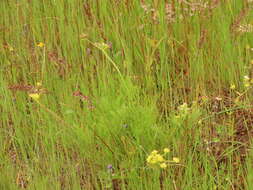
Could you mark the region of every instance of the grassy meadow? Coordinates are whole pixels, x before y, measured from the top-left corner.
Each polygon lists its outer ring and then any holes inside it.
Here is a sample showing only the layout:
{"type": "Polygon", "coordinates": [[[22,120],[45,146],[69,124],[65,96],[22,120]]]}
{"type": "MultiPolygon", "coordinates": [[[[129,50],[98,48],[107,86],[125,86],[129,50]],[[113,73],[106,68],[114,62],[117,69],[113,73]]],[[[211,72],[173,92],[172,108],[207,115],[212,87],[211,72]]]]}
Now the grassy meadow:
{"type": "Polygon", "coordinates": [[[0,190],[26,189],[31,190],[111,190],[253,190],[253,152],[252,148],[253,124],[253,0],[0,0],[0,190]]]}

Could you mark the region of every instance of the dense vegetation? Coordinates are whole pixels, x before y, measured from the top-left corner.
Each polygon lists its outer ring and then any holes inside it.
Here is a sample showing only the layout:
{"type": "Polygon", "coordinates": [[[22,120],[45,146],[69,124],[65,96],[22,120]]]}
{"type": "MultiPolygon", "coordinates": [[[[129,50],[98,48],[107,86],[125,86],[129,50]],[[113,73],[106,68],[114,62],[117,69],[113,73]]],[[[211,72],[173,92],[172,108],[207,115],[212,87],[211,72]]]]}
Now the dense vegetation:
{"type": "Polygon", "coordinates": [[[0,5],[0,189],[7,190],[23,189],[40,190],[50,189],[55,190],[101,189],[194,190],[236,190],[253,189],[253,155],[251,141],[253,133],[253,110],[252,106],[253,68],[253,0],[1,0],[0,5]]]}

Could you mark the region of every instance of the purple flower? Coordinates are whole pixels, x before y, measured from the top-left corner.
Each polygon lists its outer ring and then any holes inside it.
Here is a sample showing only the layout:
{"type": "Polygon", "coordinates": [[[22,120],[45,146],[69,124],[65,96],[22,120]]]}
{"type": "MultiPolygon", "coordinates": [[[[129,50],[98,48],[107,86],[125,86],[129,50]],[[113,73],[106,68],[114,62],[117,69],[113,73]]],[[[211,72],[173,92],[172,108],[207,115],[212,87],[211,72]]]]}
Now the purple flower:
{"type": "Polygon", "coordinates": [[[113,171],[113,167],[110,163],[107,167],[107,169],[108,173],[112,173],[113,171]]]}

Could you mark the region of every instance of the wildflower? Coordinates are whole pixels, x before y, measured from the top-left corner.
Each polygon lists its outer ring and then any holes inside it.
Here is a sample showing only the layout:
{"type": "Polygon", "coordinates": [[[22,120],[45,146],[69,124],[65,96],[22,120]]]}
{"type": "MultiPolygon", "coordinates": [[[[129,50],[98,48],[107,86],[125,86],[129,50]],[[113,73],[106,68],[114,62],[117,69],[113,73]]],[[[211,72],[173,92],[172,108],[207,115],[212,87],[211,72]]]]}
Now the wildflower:
{"type": "Polygon", "coordinates": [[[40,99],[40,94],[36,93],[32,93],[28,95],[30,96],[30,97],[36,101],[38,101],[39,97],[40,99]]]}
{"type": "Polygon", "coordinates": [[[165,152],[163,153],[169,153],[170,151],[170,149],[166,148],[165,147],[163,151],[165,152]]]}
{"type": "Polygon", "coordinates": [[[103,42],[101,43],[94,43],[94,45],[100,49],[105,50],[110,48],[111,47],[107,44],[103,42]]]}
{"type": "Polygon", "coordinates": [[[152,163],[153,164],[154,163],[152,157],[153,156],[148,156],[147,160],[146,158],[147,163],[151,164],[152,163]]]}
{"type": "Polygon", "coordinates": [[[9,46],[9,51],[12,51],[10,52],[14,51],[14,48],[12,46],[9,46]]]}
{"type": "Polygon", "coordinates": [[[39,47],[44,47],[45,44],[41,42],[40,42],[36,45],[39,47]]]}
{"type": "Polygon", "coordinates": [[[148,164],[156,164],[156,161],[152,155],[148,156],[147,160],[146,160],[148,164]]]}
{"type": "Polygon", "coordinates": [[[237,87],[233,84],[231,84],[230,89],[233,90],[237,87]]]}
{"type": "Polygon", "coordinates": [[[157,162],[163,162],[164,160],[163,156],[162,156],[159,154],[157,154],[156,157],[157,162]]]}
{"type": "Polygon", "coordinates": [[[166,163],[162,163],[161,165],[160,163],[160,167],[163,169],[164,169],[168,166],[167,165],[166,163]]]}
{"type": "Polygon", "coordinates": [[[166,168],[172,163],[180,163],[179,158],[175,157],[174,156],[172,160],[165,159],[163,156],[167,153],[171,151],[170,150],[169,148],[164,148],[163,150],[164,154],[163,155],[159,154],[157,150],[152,151],[149,156],[148,156],[146,160],[148,165],[153,166],[157,166],[164,169],[165,168],[166,168]]]}
{"type": "Polygon", "coordinates": [[[244,85],[247,89],[250,85],[250,83],[245,83],[244,85]]]}
{"type": "Polygon", "coordinates": [[[178,109],[180,113],[179,112],[178,118],[179,118],[183,117],[184,119],[185,115],[186,117],[189,112],[190,108],[189,108],[187,103],[183,103],[182,105],[178,106],[178,109]]]}
{"type": "Polygon", "coordinates": [[[179,158],[175,157],[173,157],[173,162],[178,163],[180,162],[179,158]]]}
{"type": "Polygon", "coordinates": [[[156,151],[152,151],[150,155],[148,157],[146,161],[148,162],[146,163],[153,164],[160,163],[165,161],[162,155],[158,154],[158,151],[154,150],[156,151]]]}
{"type": "Polygon", "coordinates": [[[246,74],[244,77],[244,81],[249,81],[250,79],[246,74]]]}
{"type": "Polygon", "coordinates": [[[112,173],[113,171],[113,167],[110,163],[107,167],[107,171],[108,173],[112,173]]]}
{"type": "Polygon", "coordinates": [[[198,121],[199,126],[200,125],[204,122],[200,119],[199,121],[198,121]]]}
{"type": "Polygon", "coordinates": [[[244,77],[243,82],[245,87],[248,88],[250,85],[250,79],[247,75],[245,76],[244,77]]]}
{"type": "Polygon", "coordinates": [[[42,83],[41,82],[37,82],[36,85],[37,87],[41,87],[42,85],[42,83]]]}
{"type": "Polygon", "coordinates": [[[181,111],[187,111],[188,110],[188,106],[187,103],[184,103],[177,108],[181,111]]]}
{"type": "Polygon", "coordinates": [[[180,119],[180,115],[176,115],[175,117],[176,119],[180,119]]]}

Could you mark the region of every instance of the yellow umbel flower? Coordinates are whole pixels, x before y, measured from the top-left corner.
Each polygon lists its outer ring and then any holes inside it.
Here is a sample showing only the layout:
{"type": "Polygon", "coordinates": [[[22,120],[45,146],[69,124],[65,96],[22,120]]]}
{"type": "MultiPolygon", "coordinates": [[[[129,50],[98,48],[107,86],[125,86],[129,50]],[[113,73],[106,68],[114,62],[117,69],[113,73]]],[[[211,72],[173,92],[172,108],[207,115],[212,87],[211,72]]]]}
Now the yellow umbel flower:
{"type": "Polygon", "coordinates": [[[151,152],[151,155],[154,155],[158,153],[158,152],[159,151],[155,150],[151,152]]]}
{"type": "Polygon", "coordinates": [[[95,46],[100,49],[105,50],[110,48],[111,47],[107,44],[103,42],[101,43],[94,43],[95,46]]]}
{"type": "Polygon", "coordinates": [[[167,165],[166,163],[162,163],[161,165],[160,163],[160,167],[163,169],[164,169],[168,166],[167,165]]]}
{"type": "Polygon", "coordinates": [[[170,151],[170,149],[166,148],[165,147],[163,151],[165,152],[163,153],[169,153],[170,151]]]}
{"type": "Polygon", "coordinates": [[[146,160],[148,165],[151,167],[158,167],[164,169],[173,164],[176,164],[180,162],[179,158],[175,157],[172,158],[172,160],[168,160],[168,159],[163,157],[166,155],[169,151],[170,153],[170,149],[168,148],[164,148],[163,150],[164,154],[159,154],[157,150],[152,151],[148,156],[146,160]]]}
{"type": "Polygon", "coordinates": [[[155,158],[156,158],[157,162],[164,162],[164,160],[163,156],[162,156],[159,154],[157,154],[155,158]]]}
{"type": "Polygon", "coordinates": [[[246,75],[245,77],[244,75],[243,81],[244,85],[246,88],[250,87],[250,78],[246,75]]]}
{"type": "Polygon", "coordinates": [[[42,86],[42,82],[37,82],[36,85],[37,87],[41,87],[42,86]]]}
{"type": "Polygon", "coordinates": [[[181,111],[186,111],[184,112],[188,111],[189,107],[188,109],[188,104],[186,103],[184,103],[177,108],[181,111]]]}
{"type": "Polygon", "coordinates": [[[245,82],[247,83],[244,83],[244,85],[246,88],[250,87],[250,83],[249,82],[245,82]]]}
{"type": "Polygon", "coordinates": [[[40,42],[36,45],[39,47],[44,47],[45,44],[41,42],[40,42]]]}
{"type": "Polygon", "coordinates": [[[159,152],[155,150],[154,151],[153,150],[149,156],[148,156],[147,160],[146,160],[148,164],[153,164],[160,163],[165,161],[162,155],[157,153],[159,152]]]}
{"type": "Polygon", "coordinates": [[[14,48],[11,46],[9,46],[9,51],[14,51],[14,48]]]}
{"type": "Polygon", "coordinates": [[[180,162],[179,158],[175,157],[173,157],[173,162],[178,163],[180,162]]]}
{"type": "Polygon", "coordinates": [[[249,81],[250,80],[249,76],[245,75],[244,77],[244,81],[249,81]]]}
{"type": "Polygon", "coordinates": [[[233,90],[237,87],[233,84],[231,84],[230,89],[233,90]]]}
{"type": "Polygon", "coordinates": [[[35,100],[38,101],[40,97],[40,94],[36,93],[33,93],[29,94],[30,97],[35,100]]]}

